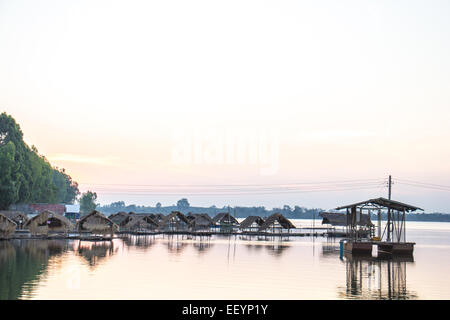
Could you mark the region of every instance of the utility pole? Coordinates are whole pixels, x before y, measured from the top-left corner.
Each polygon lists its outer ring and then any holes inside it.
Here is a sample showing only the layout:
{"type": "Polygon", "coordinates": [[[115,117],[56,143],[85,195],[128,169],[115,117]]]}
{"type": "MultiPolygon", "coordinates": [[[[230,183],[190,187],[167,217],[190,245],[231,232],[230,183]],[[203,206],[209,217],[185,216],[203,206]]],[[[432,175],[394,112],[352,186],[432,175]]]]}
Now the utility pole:
{"type": "MultiPolygon", "coordinates": [[[[388,208],[387,223],[387,241],[389,242],[391,239],[391,212],[390,208],[388,208]]],[[[391,200],[392,186],[392,179],[391,175],[389,175],[388,190],[388,199],[391,200]]]]}

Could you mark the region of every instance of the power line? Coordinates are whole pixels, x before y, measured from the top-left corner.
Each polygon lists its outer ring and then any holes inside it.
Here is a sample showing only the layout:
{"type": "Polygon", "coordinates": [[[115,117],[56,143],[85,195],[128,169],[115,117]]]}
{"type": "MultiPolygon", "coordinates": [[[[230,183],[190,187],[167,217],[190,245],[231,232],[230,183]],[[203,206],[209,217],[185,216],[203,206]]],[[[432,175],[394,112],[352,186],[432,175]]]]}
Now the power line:
{"type": "Polygon", "coordinates": [[[420,185],[434,187],[449,189],[450,189],[450,186],[448,185],[443,185],[430,183],[417,181],[406,179],[398,179],[400,182],[405,184],[408,183],[420,185]]]}
{"type": "Polygon", "coordinates": [[[189,184],[142,184],[131,184],[109,183],[97,183],[79,182],[79,185],[117,186],[143,187],[195,187],[249,187],[282,186],[309,185],[324,184],[333,184],[331,183],[340,184],[344,184],[353,182],[358,183],[365,183],[378,181],[382,181],[384,179],[361,179],[357,180],[343,180],[337,181],[303,182],[288,183],[268,184],[205,184],[201,185],[189,184]]]}

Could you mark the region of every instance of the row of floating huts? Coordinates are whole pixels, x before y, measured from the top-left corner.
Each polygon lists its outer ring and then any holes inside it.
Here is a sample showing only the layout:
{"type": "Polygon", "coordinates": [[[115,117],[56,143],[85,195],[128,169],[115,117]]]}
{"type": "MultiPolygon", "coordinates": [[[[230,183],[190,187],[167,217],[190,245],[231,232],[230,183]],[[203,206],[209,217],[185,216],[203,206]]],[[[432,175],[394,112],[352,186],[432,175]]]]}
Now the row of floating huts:
{"type": "Polygon", "coordinates": [[[119,212],[108,217],[95,210],[82,217],[78,221],[74,222],[59,214],[49,211],[45,211],[31,218],[21,212],[13,211],[0,211],[0,239],[8,238],[17,230],[27,230],[34,236],[57,234],[79,233],[81,235],[108,235],[112,237],[115,232],[128,233],[195,233],[199,234],[206,233],[230,233],[234,232],[247,233],[274,233],[282,234],[296,228],[289,220],[279,213],[274,214],[265,219],[258,216],[249,216],[240,223],[230,213],[220,213],[212,218],[208,214],[190,213],[186,215],[178,211],[174,211],[167,215],[159,214],[148,214],[119,212]]]}

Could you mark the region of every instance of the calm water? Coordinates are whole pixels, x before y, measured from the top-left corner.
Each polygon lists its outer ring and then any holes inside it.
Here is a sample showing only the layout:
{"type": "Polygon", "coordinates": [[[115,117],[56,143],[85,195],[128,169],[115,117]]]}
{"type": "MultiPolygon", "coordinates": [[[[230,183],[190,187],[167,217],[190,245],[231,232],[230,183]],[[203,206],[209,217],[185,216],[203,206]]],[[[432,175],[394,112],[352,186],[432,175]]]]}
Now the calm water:
{"type": "MultiPolygon", "coordinates": [[[[81,242],[77,240],[20,240],[0,241],[0,299],[450,299],[450,278],[447,273],[450,268],[450,223],[416,222],[407,222],[407,240],[416,242],[414,260],[395,260],[359,259],[349,256],[339,257],[339,242],[320,238],[261,239],[237,236],[200,239],[183,236],[138,236],[116,239],[111,242],[81,242]]],[[[299,227],[310,227],[313,221],[303,220],[292,220],[299,227]]]]}

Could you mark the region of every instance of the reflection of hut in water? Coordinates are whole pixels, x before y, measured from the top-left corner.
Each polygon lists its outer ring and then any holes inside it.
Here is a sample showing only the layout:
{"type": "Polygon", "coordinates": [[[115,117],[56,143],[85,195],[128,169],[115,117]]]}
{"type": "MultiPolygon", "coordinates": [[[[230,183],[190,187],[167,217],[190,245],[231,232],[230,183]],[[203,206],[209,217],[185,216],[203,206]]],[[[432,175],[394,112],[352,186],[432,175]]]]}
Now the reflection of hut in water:
{"type": "Polygon", "coordinates": [[[114,234],[114,231],[118,231],[119,227],[111,220],[99,212],[95,210],[90,213],[84,216],[79,220],[77,224],[77,228],[78,232],[83,233],[89,233],[93,235],[104,235],[109,234],[112,238],[114,234]]]}
{"type": "Polygon", "coordinates": [[[7,211],[0,211],[0,214],[2,214],[4,215],[15,222],[17,225],[17,229],[21,230],[25,224],[29,219],[27,215],[24,212],[20,211],[13,211],[9,210],[7,211]]]}
{"type": "Polygon", "coordinates": [[[36,241],[18,240],[21,245],[26,251],[34,256],[38,256],[40,255],[43,257],[48,257],[60,255],[69,249],[69,245],[67,241],[63,240],[38,240],[36,241]]]}
{"type": "Polygon", "coordinates": [[[0,265],[8,262],[13,260],[15,257],[15,250],[14,248],[9,241],[0,241],[0,265]]]}
{"type": "Polygon", "coordinates": [[[4,239],[8,238],[13,234],[16,229],[17,225],[14,221],[4,215],[0,213],[0,239],[4,239]]]}
{"type": "Polygon", "coordinates": [[[169,235],[167,245],[168,251],[172,253],[176,253],[178,254],[182,252],[183,250],[187,245],[183,238],[179,238],[178,235],[169,235]]]}
{"type": "Polygon", "coordinates": [[[198,250],[199,253],[204,253],[209,249],[213,246],[212,245],[210,241],[206,241],[200,240],[202,241],[195,242],[193,243],[193,247],[198,250]]]}
{"type": "Polygon", "coordinates": [[[122,211],[108,216],[108,218],[112,221],[121,228],[123,221],[127,219],[131,213],[130,211],[130,214],[122,211]]]}
{"type": "Polygon", "coordinates": [[[160,229],[166,231],[187,231],[190,229],[191,225],[189,219],[187,219],[185,215],[180,212],[176,211],[173,211],[162,220],[160,224],[160,229]]]}
{"type": "Polygon", "coordinates": [[[271,244],[266,246],[267,250],[268,248],[269,253],[275,256],[281,256],[281,254],[287,250],[290,246],[288,245],[282,245],[284,244],[280,241],[276,241],[271,244]]]}
{"type": "Polygon", "coordinates": [[[73,224],[65,217],[56,213],[49,211],[44,211],[27,221],[23,228],[29,229],[30,233],[34,235],[47,235],[51,233],[67,233],[73,229],[73,224]]]}
{"type": "Polygon", "coordinates": [[[290,229],[295,229],[295,227],[290,220],[289,220],[279,213],[275,213],[267,218],[259,229],[259,231],[264,231],[270,233],[282,233],[287,230],[289,233],[290,229]]]}
{"type": "Polygon", "coordinates": [[[80,241],[77,251],[80,256],[87,260],[90,266],[95,266],[102,260],[106,258],[111,257],[114,253],[114,248],[113,241],[90,242],[86,242],[80,241]]]}
{"type": "Polygon", "coordinates": [[[144,215],[146,216],[134,215],[129,215],[123,222],[123,227],[121,227],[122,232],[123,231],[128,231],[141,233],[150,232],[154,232],[159,228],[159,224],[153,220],[150,216],[144,215]]]}
{"type": "Polygon", "coordinates": [[[207,214],[194,214],[190,213],[187,215],[187,219],[189,219],[191,223],[191,227],[193,231],[210,231],[211,227],[215,226],[214,225],[213,219],[207,214]]]}
{"type": "Polygon", "coordinates": [[[261,217],[257,216],[248,216],[246,219],[241,222],[239,228],[244,232],[257,232],[262,225],[264,224],[264,220],[261,217]]]}
{"type": "Polygon", "coordinates": [[[231,232],[235,229],[234,228],[239,226],[239,222],[229,213],[218,213],[213,219],[214,224],[218,227],[219,227],[221,232],[231,232]]]}
{"type": "Polygon", "coordinates": [[[339,295],[344,298],[359,299],[379,299],[383,300],[387,299],[400,300],[414,299],[417,298],[417,294],[408,290],[407,287],[406,276],[407,264],[412,263],[414,258],[410,257],[401,257],[389,256],[389,258],[381,258],[357,256],[351,254],[345,253],[346,275],[346,288],[340,291],[339,295]]]}

